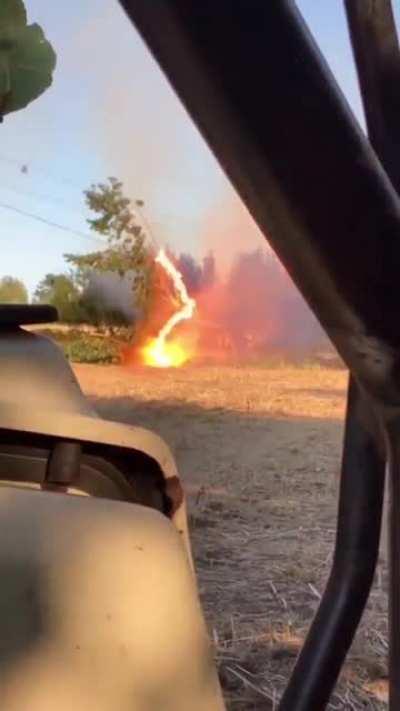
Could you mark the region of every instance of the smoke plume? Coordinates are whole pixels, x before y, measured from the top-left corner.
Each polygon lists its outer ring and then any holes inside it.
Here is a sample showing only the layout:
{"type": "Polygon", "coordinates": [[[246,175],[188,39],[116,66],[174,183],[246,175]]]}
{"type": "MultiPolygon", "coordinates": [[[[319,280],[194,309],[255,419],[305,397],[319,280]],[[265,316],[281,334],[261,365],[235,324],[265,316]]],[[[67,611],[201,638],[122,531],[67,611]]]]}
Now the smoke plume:
{"type": "Polygon", "coordinates": [[[93,271],[90,275],[83,296],[83,303],[92,305],[99,314],[109,312],[114,312],[121,315],[128,323],[133,323],[137,316],[133,296],[133,274],[128,274],[121,276],[112,272],[97,272],[93,271]]]}
{"type": "MultiPolygon", "coordinates": [[[[200,352],[229,353],[234,357],[277,349],[292,351],[309,349],[322,338],[322,331],[312,314],[275,257],[271,254],[262,235],[179,103],[156,65],[120,10],[114,12],[104,0],[95,0],[96,10],[74,38],[69,50],[71,63],[75,62],[85,88],[85,102],[90,120],[84,144],[95,155],[101,154],[101,166],[121,179],[128,197],[144,199],[145,214],[157,243],[173,243],[178,255],[175,260],[191,296],[196,298],[198,306],[194,322],[178,328],[195,330],[200,352]],[[120,50],[111,54],[103,51],[112,41],[120,50]],[[204,260],[197,256],[208,253],[204,260]]],[[[91,294],[109,307],[121,309],[131,320],[136,318],[131,286],[127,281],[111,275],[98,275],[92,278],[89,288],[91,294]]],[[[160,273],[157,288],[148,323],[142,333],[154,335],[176,307],[168,280],[160,273]]]]}
{"type": "Polygon", "coordinates": [[[218,346],[229,349],[232,357],[267,354],[274,351],[296,354],[305,353],[323,340],[323,333],[321,328],[301,296],[274,255],[264,250],[256,250],[239,254],[224,279],[215,279],[214,284],[198,293],[198,320],[199,336],[203,349],[214,341],[212,350],[215,354],[218,346]]]}

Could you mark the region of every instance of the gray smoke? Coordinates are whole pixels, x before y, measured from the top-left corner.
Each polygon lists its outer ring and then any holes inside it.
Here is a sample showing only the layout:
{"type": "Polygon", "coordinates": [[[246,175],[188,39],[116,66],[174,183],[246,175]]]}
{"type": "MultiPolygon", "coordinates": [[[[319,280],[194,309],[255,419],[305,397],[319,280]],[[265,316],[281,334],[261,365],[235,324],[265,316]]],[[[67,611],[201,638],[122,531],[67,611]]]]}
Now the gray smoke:
{"type": "Polygon", "coordinates": [[[133,282],[134,278],[133,271],[123,276],[121,276],[113,272],[93,272],[90,276],[83,295],[83,300],[84,304],[96,309],[96,311],[105,313],[114,312],[121,315],[122,319],[129,323],[133,323],[137,315],[134,302],[133,282]]]}
{"type": "Polygon", "coordinates": [[[177,260],[177,266],[182,275],[183,279],[188,291],[192,295],[196,295],[200,292],[213,287],[217,278],[215,257],[211,251],[201,262],[195,260],[190,254],[182,253],[177,260]]]}

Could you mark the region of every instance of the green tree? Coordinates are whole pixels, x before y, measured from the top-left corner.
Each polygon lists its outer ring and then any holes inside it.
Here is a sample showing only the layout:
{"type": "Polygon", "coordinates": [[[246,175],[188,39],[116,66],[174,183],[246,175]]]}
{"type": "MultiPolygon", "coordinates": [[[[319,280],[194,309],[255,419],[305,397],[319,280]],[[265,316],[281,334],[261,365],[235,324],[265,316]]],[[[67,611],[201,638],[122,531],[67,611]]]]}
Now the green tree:
{"type": "Polygon", "coordinates": [[[71,277],[65,274],[47,274],[38,285],[35,291],[33,299],[35,303],[43,303],[52,305],[57,309],[60,321],[68,323],[79,322],[82,318],[80,303],[80,292],[71,277]]]}
{"type": "MultiPolygon", "coordinates": [[[[88,220],[91,230],[105,239],[107,245],[104,249],[84,255],[77,255],[69,254],[65,255],[67,262],[75,267],[81,284],[83,274],[88,274],[92,271],[117,273],[122,277],[129,273],[132,277],[132,295],[135,306],[144,316],[147,310],[152,289],[154,268],[154,259],[146,243],[146,235],[138,221],[132,201],[123,194],[123,184],[115,178],[110,177],[107,182],[94,185],[85,192],[86,203],[90,210],[97,216],[88,220]]],[[[136,201],[136,207],[143,205],[142,201],[136,201]]]]}
{"type": "Polygon", "coordinates": [[[42,28],[36,24],[28,25],[26,9],[23,0],[1,0],[0,5],[0,122],[5,114],[24,108],[30,103],[41,95],[52,84],[52,75],[56,65],[56,55],[51,45],[46,39],[42,28]]]}
{"type": "Polygon", "coordinates": [[[0,303],[7,304],[27,304],[29,299],[27,290],[23,282],[16,278],[9,276],[5,276],[0,279],[0,303]]]}

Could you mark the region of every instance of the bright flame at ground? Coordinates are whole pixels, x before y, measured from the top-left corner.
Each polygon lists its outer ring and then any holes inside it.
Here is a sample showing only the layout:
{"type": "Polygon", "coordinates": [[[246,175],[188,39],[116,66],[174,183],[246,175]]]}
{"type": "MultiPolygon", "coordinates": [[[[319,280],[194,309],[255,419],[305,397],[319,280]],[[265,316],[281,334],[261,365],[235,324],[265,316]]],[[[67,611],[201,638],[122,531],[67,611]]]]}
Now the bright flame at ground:
{"type": "Polygon", "coordinates": [[[170,367],[178,367],[184,364],[188,360],[189,355],[185,350],[183,346],[176,342],[166,341],[175,327],[182,321],[191,319],[194,313],[196,306],[195,300],[189,297],[185,284],[184,284],[182,276],[162,249],[156,257],[156,262],[160,264],[171,278],[176,291],[179,296],[182,306],[176,313],[172,315],[162,328],[156,338],[151,340],[142,350],[143,358],[146,365],[163,368],[170,367]]]}

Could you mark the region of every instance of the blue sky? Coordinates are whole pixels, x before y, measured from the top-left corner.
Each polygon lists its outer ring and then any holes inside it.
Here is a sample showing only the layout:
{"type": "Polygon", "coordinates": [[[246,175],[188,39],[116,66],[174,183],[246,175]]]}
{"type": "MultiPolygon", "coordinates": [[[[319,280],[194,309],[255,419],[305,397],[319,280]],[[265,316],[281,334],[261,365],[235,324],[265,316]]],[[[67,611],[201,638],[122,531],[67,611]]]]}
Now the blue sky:
{"type": "MultiPolygon", "coordinates": [[[[146,217],[158,242],[201,256],[214,245],[234,242],[237,248],[257,246],[262,243],[260,234],[159,70],[117,3],[109,0],[84,0],[80,2],[62,3],[45,0],[26,0],[29,20],[42,25],[58,54],[58,64],[52,88],[27,109],[9,116],[1,126],[0,161],[1,275],[11,274],[24,280],[31,292],[45,273],[64,271],[63,253],[84,252],[97,247],[98,243],[88,230],[82,192],[92,182],[113,174],[122,179],[130,196],[144,199],[146,217]],[[80,233],[75,234],[52,227],[3,206],[21,210],[80,233]],[[20,172],[23,165],[28,166],[28,172],[20,172]]],[[[298,4],[357,116],[361,118],[361,108],[341,0],[299,0],[298,4]]],[[[400,10],[400,0],[395,0],[396,10],[400,10]]]]}

